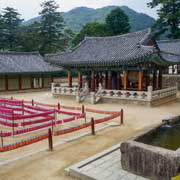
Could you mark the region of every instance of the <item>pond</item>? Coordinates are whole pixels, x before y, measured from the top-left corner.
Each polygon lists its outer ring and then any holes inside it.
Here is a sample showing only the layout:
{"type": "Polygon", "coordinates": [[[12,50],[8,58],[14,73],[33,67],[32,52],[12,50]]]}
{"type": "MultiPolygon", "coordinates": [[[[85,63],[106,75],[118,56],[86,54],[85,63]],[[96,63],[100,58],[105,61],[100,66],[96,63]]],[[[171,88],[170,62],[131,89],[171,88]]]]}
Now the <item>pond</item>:
{"type": "Polygon", "coordinates": [[[149,134],[146,135],[142,137],[137,140],[138,141],[142,142],[146,144],[160,147],[165,148],[171,150],[177,150],[180,146],[180,122],[178,122],[178,123],[172,126],[168,125],[165,125],[157,129],[149,134]]]}

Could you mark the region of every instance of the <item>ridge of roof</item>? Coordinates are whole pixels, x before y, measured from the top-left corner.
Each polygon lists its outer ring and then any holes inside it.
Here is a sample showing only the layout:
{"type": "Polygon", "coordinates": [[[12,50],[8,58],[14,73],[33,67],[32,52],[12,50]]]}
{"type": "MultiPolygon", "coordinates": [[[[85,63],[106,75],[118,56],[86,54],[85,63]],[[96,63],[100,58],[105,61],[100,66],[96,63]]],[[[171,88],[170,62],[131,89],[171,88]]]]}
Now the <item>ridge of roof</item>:
{"type": "Polygon", "coordinates": [[[160,53],[167,54],[175,56],[180,57],[180,54],[177,54],[164,51],[161,50],[160,53]]]}
{"type": "Polygon", "coordinates": [[[41,56],[39,52],[38,51],[30,52],[19,52],[9,51],[1,52],[0,50],[0,55],[40,55],[41,56]]]}
{"type": "Polygon", "coordinates": [[[148,28],[146,29],[141,30],[134,32],[126,33],[124,34],[111,36],[97,37],[85,36],[84,40],[99,39],[105,39],[118,38],[118,37],[121,38],[122,37],[123,38],[124,37],[136,35],[143,32],[147,31],[148,35],[151,31],[150,28],[148,28]]]}
{"type": "Polygon", "coordinates": [[[159,43],[167,43],[180,42],[180,39],[170,39],[172,40],[169,39],[167,40],[160,40],[156,42],[159,43]]]}

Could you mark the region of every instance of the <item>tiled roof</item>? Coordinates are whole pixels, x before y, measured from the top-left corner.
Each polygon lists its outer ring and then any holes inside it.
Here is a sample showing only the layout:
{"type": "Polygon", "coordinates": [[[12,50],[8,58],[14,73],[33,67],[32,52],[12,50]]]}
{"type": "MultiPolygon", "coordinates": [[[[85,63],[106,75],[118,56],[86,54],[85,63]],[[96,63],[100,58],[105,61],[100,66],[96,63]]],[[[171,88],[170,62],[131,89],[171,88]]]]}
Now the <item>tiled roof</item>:
{"type": "Polygon", "coordinates": [[[180,55],[180,38],[178,41],[178,39],[176,40],[165,40],[157,41],[157,44],[161,52],[164,52],[177,55],[180,55]]]}
{"type": "Polygon", "coordinates": [[[25,53],[19,52],[21,53],[13,52],[0,52],[0,72],[1,74],[14,73],[49,73],[61,71],[62,69],[53,65],[51,65],[45,61],[44,60],[42,56],[38,53],[37,52],[29,53],[25,53]]]}
{"type": "Polygon", "coordinates": [[[151,34],[149,29],[148,29],[141,31],[127,34],[123,35],[107,37],[88,37],[83,40],[81,44],[70,52],[59,54],[47,55],[47,59],[49,62],[64,66],[73,66],[94,65],[98,64],[105,65],[119,65],[130,64],[136,62],[138,63],[145,59],[153,54],[153,47],[151,46],[145,46],[145,44],[148,40],[149,39],[151,34]]]}
{"type": "Polygon", "coordinates": [[[169,40],[157,41],[157,44],[160,51],[160,56],[165,60],[169,62],[177,64],[175,63],[178,63],[179,65],[180,61],[180,40],[178,39],[176,40],[169,40]]]}

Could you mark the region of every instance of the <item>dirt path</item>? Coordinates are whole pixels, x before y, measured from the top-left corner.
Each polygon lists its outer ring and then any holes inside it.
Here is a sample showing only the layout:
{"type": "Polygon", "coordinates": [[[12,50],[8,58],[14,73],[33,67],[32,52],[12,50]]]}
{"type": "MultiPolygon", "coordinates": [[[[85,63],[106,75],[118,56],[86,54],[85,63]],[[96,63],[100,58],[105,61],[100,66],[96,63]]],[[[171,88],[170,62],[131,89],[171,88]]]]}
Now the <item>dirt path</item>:
{"type": "MultiPolygon", "coordinates": [[[[16,161],[12,163],[0,167],[0,180],[65,180],[72,179],[64,175],[64,168],[65,168],[71,165],[89,157],[124,140],[133,136],[148,127],[153,126],[160,123],[163,118],[180,114],[180,102],[173,102],[175,103],[170,103],[163,106],[151,108],[147,107],[132,105],[103,104],[95,105],[90,105],[86,104],[86,106],[106,110],[119,110],[124,107],[125,115],[125,126],[112,127],[104,130],[100,132],[95,136],[87,136],[73,142],[63,145],[56,147],[53,153],[47,151],[45,152],[39,153],[30,157],[16,161]]],[[[54,99],[46,92],[42,93],[33,93],[17,95],[15,96],[20,99],[35,99],[42,102],[51,103],[56,103],[60,100],[54,99]]],[[[77,106],[78,104],[74,103],[74,101],[60,99],[63,104],[73,105],[77,106]]],[[[18,151],[14,151],[14,156],[18,155],[18,151]]],[[[34,149],[38,148],[38,144],[35,144],[34,149]]]]}
{"type": "Polygon", "coordinates": [[[9,165],[6,165],[0,168],[0,180],[39,180],[43,179],[50,180],[61,180],[72,179],[64,175],[64,168],[65,168],[73,164],[89,157],[105,149],[110,147],[115,144],[119,143],[120,141],[133,136],[136,132],[131,129],[127,132],[127,129],[122,127],[114,127],[116,128],[111,128],[103,131],[99,133],[94,137],[90,136],[85,137],[78,140],[62,146],[57,147],[52,153],[47,151],[42,153],[39,153],[30,157],[14,162],[9,165]]]}

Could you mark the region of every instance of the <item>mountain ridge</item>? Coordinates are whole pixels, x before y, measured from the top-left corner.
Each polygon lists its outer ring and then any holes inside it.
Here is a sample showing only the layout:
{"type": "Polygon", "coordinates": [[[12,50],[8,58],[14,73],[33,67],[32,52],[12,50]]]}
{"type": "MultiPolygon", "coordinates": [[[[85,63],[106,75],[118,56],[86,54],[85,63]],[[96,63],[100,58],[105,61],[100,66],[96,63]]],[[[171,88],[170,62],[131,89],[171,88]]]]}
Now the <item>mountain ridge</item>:
{"type": "MultiPolygon", "coordinates": [[[[151,17],[146,14],[142,13],[139,13],[132,9],[126,6],[107,6],[100,8],[95,9],[82,6],[83,7],[78,7],[71,10],[67,12],[62,12],[63,17],[67,27],[71,28],[73,31],[78,32],[79,32],[84,25],[89,22],[97,22],[104,23],[105,21],[106,16],[114,9],[118,7],[120,7],[125,13],[129,18],[130,23],[131,27],[131,32],[132,32],[148,28],[152,26],[154,24],[155,20],[151,17]]],[[[39,15],[38,17],[30,19],[30,20],[24,22],[23,25],[29,25],[35,22],[39,22],[41,21],[41,17],[39,15]]]]}

